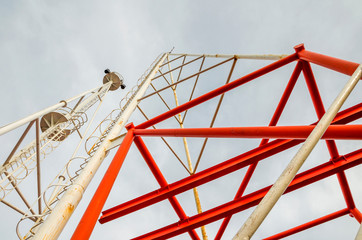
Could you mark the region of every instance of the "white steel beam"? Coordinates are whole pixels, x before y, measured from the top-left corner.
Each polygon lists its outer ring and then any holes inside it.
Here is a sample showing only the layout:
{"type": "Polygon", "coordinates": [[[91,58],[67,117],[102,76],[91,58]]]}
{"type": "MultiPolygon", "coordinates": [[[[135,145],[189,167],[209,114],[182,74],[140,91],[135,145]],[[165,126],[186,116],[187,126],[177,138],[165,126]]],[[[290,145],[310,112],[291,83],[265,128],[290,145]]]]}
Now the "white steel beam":
{"type": "Polygon", "coordinates": [[[360,225],[359,231],[358,231],[356,236],[355,239],[356,240],[362,240],[362,225],[360,225]]]}
{"type": "Polygon", "coordinates": [[[102,87],[102,86],[87,91],[78,95],[67,100],[63,100],[56,104],[52,106],[46,108],[30,115],[24,118],[4,126],[0,128],[0,136],[12,130],[38,118],[46,114],[56,110],[62,107],[64,107],[69,103],[75,100],[76,99],[81,97],[102,87]]]}
{"type": "Polygon", "coordinates": [[[131,98],[129,103],[120,116],[114,126],[95,153],[74,183],[64,194],[52,211],[52,213],[47,217],[34,236],[34,240],[57,239],[77,206],[82,198],[83,194],[106,155],[107,150],[112,143],[112,140],[118,136],[131,115],[137,107],[139,99],[143,96],[151,82],[152,79],[158,70],[160,65],[163,63],[168,53],[165,53],[153,67],[144,81],[132,98],[131,98]]]}
{"type": "Polygon", "coordinates": [[[38,202],[38,211],[40,215],[42,211],[41,204],[41,177],[40,158],[40,137],[39,139],[40,126],[39,119],[36,119],[35,123],[36,125],[36,129],[35,127],[36,133],[36,159],[37,177],[37,184],[38,202]]]}
{"type": "Polygon", "coordinates": [[[201,56],[213,58],[233,58],[231,57],[238,59],[246,59],[265,60],[278,60],[284,57],[289,56],[287,55],[275,55],[271,54],[263,55],[241,55],[223,54],[180,54],[172,53],[168,55],[172,55],[179,56],[179,55],[184,56],[197,57],[201,56]]]}

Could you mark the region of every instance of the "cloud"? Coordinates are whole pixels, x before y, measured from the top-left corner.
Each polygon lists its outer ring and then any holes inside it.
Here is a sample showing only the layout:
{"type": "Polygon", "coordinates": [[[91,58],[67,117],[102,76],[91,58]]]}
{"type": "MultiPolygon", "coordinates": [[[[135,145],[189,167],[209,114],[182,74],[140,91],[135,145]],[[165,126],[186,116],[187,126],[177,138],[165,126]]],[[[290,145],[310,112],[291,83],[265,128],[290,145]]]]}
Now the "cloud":
{"type": "MultiPolygon", "coordinates": [[[[304,42],[307,49],[360,63],[361,16],[359,10],[362,3],[356,0],[340,1],[315,1],[293,2],[284,0],[279,2],[261,1],[251,3],[231,0],[225,1],[132,1],[101,1],[79,1],[75,3],[67,1],[22,1],[18,3],[4,2],[0,11],[0,43],[1,113],[0,126],[4,125],[84,91],[100,85],[105,67],[124,75],[127,91],[134,85],[139,77],[158,55],[175,47],[174,52],[197,53],[258,54],[287,54],[295,52],[292,46],[304,42]]],[[[232,91],[226,96],[215,125],[239,124],[243,126],[267,124],[281,95],[292,70],[292,66],[232,91]]],[[[98,239],[107,235],[107,239],[131,238],[146,231],[138,225],[146,225],[148,231],[178,220],[165,200],[154,207],[105,225],[97,225],[91,238],[98,239]]],[[[131,157],[128,157],[107,203],[108,207],[159,187],[139,155],[133,148],[131,157]]],[[[304,81],[300,78],[279,124],[306,124],[317,120],[304,81]]],[[[200,170],[255,147],[260,142],[243,140],[227,141],[210,140],[200,166],[200,170]]],[[[200,186],[200,194],[206,210],[214,205],[231,200],[245,171],[241,170],[231,175],[229,180],[235,188],[228,188],[226,180],[217,180],[212,187],[200,186]]],[[[169,182],[176,181],[187,174],[170,152],[160,141],[145,140],[169,182]]],[[[320,68],[312,65],[326,109],[348,78],[320,68]]],[[[283,154],[284,162],[278,162],[278,157],[270,159],[270,163],[262,163],[248,191],[270,184],[279,174],[294,151],[283,154]],[[277,169],[266,175],[270,166],[277,169]]],[[[113,151],[105,161],[88,189],[60,239],[69,239],[95,190],[111,159],[113,151]]],[[[60,169],[69,158],[79,137],[75,135],[55,152],[48,161],[44,161],[44,178],[49,181],[56,173],[47,171],[60,169]]],[[[320,205],[313,206],[316,192],[322,201],[329,201],[328,195],[341,194],[335,179],[300,195],[316,211],[321,209],[320,205]]],[[[186,126],[208,126],[217,99],[191,110],[186,126]]],[[[221,76],[217,70],[200,78],[200,90],[195,91],[195,97],[224,83],[230,63],[221,76]]],[[[311,220],[299,208],[302,204],[296,198],[288,197],[281,205],[284,220],[289,223],[296,214],[302,213],[301,222],[311,220]]],[[[20,215],[1,205],[3,214],[8,221],[4,221],[0,229],[5,239],[16,239],[15,224],[20,215]]],[[[109,93],[92,129],[113,109],[118,107],[119,100],[126,94],[124,90],[109,93]]],[[[20,132],[1,136],[2,148],[0,155],[4,161],[19,137],[20,132]]],[[[232,80],[268,63],[240,60],[232,80]]],[[[232,237],[251,210],[235,215],[226,233],[225,240],[232,237]]],[[[357,167],[346,172],[359,208],[361,192],[352,184],[360,181],[357,167]]],[[[325,225],[335,229],[338,224],[331,223],[323,225],[321,233],[318,228],[297,235],[304,239],[321,238],[326,232],[325,225]]],[[[196,214],[192,194],[183,194],[178,197],[189,215],[196,214]]],[[[361,141],[345,142],[336,142],[342,154],[361,147],[361,141]]],[[[21,188],[33,203],[35,196],[36,182],[34,177],[21,188]]],[[[356,221],[347,221],[345,217],[337,221],[353,236],[359,227],[356,221]]],[[[361,103],[359,84],[343,108],[361,103]]],[[[315,154],[311,158],[311,166],[319,161],[319,156],[328,157],[324,144],[320,144],[315,154]]],[[[150,109],[156,105],[155,99],[141,104],[151,116],[167,109],[150,109]]],[[[190,140],[193,161],[197,157],[202,140],[190,140]]],[[[261,225],[267,233],[275,233],[275,221],[270,220],[270,224],[261,225]]],[[[327,207],[338,207],[344,203],[340,195],[338,201],[330,200],[327,207]]],[[[10,196],[12,202],[24,210],[24,205],[15,194],[10,196]]],[[[216,233],[218,225],[214,224],[207,229],[211,237],[216,233]]],[[[140,124],[144,119],[136,112],[132,120],[140,124]]],[[[186,163],[183,147],[178,145],[177,152],[186,163]]],[[[180,86],[180,99],[187,102],[188,96],[184,97],[180,86]]],[[[340,239],[335,230],[329,239],[340,239]]],[[[266,237],[261,229],[255,238],[266,237]]],[[[184,89],[192,87],[191,81],[184,84],[184,89]]],[[[174,96],[170,93],[163,95],[170,100],[174,96]]],[[[168,139],[176,147],[177,140],[168,139]]],[[[280,215],[277,208],[273,216],[280,215]]],[[[185,239],[186,234],[177,239],[185,239]]],[[[43,189],[49,184],[44,182],[43,189]]]]}

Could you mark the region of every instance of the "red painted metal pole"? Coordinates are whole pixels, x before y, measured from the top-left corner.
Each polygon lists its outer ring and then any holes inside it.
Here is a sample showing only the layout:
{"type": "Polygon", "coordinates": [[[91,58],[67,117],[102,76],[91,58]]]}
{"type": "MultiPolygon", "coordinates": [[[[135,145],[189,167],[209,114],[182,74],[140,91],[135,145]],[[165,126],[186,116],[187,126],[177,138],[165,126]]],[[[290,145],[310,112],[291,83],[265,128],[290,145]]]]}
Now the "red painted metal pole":
{"type": "Polygon", "coordinates": [[[336,58],[305,50],[304,49],[304,45],[302,44],[297,46],[296,47],[296,48],[300,47],[300,52],[299,50],[298,55],[299,59],[307,61],[327,68],[347,75],[351,76],[359,65],[360,64],[356,63],[336,58]]]}
{"type": "MultiPolygon", "coordinates": [[[[142,196],[112,208],[112,214],[107,210],[103,212],[101,218],[106,222],[114,219],[111,216],[117,212],[117,216],[122,216],[148,206],[195,187],[215,179],[265,158],[303,142],[300,140],[276,140],[264,145],[226,161],[188,177],[142,196]]],[[[362,104],[361,104],[345,110],[336,116],[334,123],[349,123],[344,119],[352,120],[362,112],[362,104]]]]}
{"type": "MultiPolygon", "coordinates": [[[[207,138],[257,138],[280,139],[306,139],[313,130],[315,126],[311,125],[312,126],[271,126],[249,127],[236,127],[214,128],[195,128],[173,129],[135,129],[133,133],[137,136],[154,137],[184,137],[207,138]]],[[[358,140],[362,140],[362,124],[360,125],[330,125],[321,139],[358,140]]]]}
{"type": "Polygon", "coordinates": [[[352,208],[354,209],[350,209],[350,212],[353,217],[361,224],[362,220],[362,216],[361,212],[356,208],[352,208]]]}
{"type": "MultiPolygon", "coordinates": [[[[168,184],[162,173],[158,167],[152,156],[141,137],[134,137],[134,142],[137,147],[145,160],[147,164],[157,181],[161,187],[166,187],[168,184]]],[[[175,196],[173,196],[169,198],[170,203],[180,219],[181,220],[187,219],[188,218],[175,196]]],[[[189,234],[192,239],[200,239],[195,230],[191,230],[190,229],[189,234]]],[[[102,219],[98,222],[103,223],[102,219]]]]}
{"type": "Polygon", "coordinates": [[[125,158],[132,143],[133,137],[133,131],[131,128],[127,133],[124,139],[112,161],[107,170],[92,199],[82,217],[71,239],[74,240],[82,240],[89,239],[107,198],[109,194],[123,163],[125,158]]]}
{"type": "Polygon", "coordinates": [[[344,172],[341,172],[337,174],[337,176],[342,192],[344,198],[346,203],[347,207],[351,210],[356,208],[354,200],[350,189],[349,184],[347,180],[347,178],[344,172]]]}
{"type": "Polygon", "coordinates": [[[358,104],[340,112],[339,112],[334,120],[335,122],[335,124],[346,124],[354,121],[358,119],[362,118],[362,103],[360,103],[358,104]]]}
{"type": "MultiPolygon", "coordinates": [[[[245,210],[258,204],[267,193],[271,186],[259,190],[245,196],[222,205],[191,217],[189,219],[175,223],[154,231],[135,238],[133,240],[148,239],[167,239],[203,225],[213,222],[232,214],[245,210]]],[[[362,163],[362,148],[337,159],[335,163],[329,162],[323,164],[299,174],[298,174],[290,184],[284,193],[285,194],[330,176],[339,172],[358,165],[362,163]]]]}
{"type": "MultiPolygon", "coordinates": [[[[308,88],[317,114],[319,119],[324,115],[325,111],[321,97],[310,65],[308,62],[303,61],[303,71],[308,88]]],[[[349,185],[346,177],[344,172],[339,172],[337,176],[344,198],[349,209],[354,209],[355,205],[349,185]]],[[[326,143],[332,160],[339,156],[338,150],[335,141],[331,140],[327,140],[326,143]]]]}
{"type": "Polygon", "coordinates": [[[279,60],[247,75],[231,82],[213,90],[207,93],[188,102],[166,112],[145,122],[136,126],[136,130],[137,129],[147,128],[156,124],[175,115],[195,106],[213,98],[246,83],[283,66],[293,61],[297,60],[297,54],[295,53],[279,60]]]}
{"type": "Polygon", "coordinates": [[[316,226],[335,219],[341,217],[350,213],[349,209],[347,208],[322,217],[309,222],[296,227],[285,231],[264,239],[265,240],[274,240],[281,239],[294,234],[302,231],[316,226]]]}
{"type": "MultiPolygon", "coordinates": [[[[321,119],[325,113],[325,109],[318,89],[317,84],[312,71],[310,64],[307,62],[303,61],[303,72],[312,100],[315,109],[319,120],[320,119],[321,119]]],[[[326,141],[327,146],[332,159],[338,157],[339,155],[336,145],[334,141],[326,141]]]]}

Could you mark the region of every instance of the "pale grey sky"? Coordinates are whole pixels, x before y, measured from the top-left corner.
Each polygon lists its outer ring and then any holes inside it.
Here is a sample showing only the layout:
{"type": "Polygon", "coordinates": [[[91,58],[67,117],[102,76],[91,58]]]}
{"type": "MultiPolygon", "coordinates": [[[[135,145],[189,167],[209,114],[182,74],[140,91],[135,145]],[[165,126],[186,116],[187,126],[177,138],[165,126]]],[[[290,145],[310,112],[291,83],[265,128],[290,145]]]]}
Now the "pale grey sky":
{"type": "MultiPolygon", "coordinates": [[[[10,1],[0,0],[0,72],[1,86],[0,125],[4,125],[83,91],[100,85],[105,67],[120,72],[126,80],[127,87],[131,87],[158,55],[175,47],[175,53],[276,54],[288,54],[293,52],[293,46],[303,42],[308,50],[356,62],[361,62],[362,16],[361,12],[362,2],[357,0],[283,1],[189,1],[110,1],[10,1]]],[[[303,189],[299,194],[284,197],[254,237],[259,239],[337,210],[345,205],[339,189],[330,187],[338,184],[335,178],[303,189]]],[[[128,239],[177,220],[166,202],[104,225],[97,224],[91,239],[128,239]]],[[[139,155],[132,150],[137,158],[126,161],[106,207],[112,206],[124,200],[155,189],[157,185],[139,155]],[[150,182],[145,187],[144,181],[150,182]]],[[[346,216],[289,238],[290,239],[352,239],[358,228],[357,221],[346,216]]],[[[214,206],[215,202],[226,202],[219,195],[231,200],[244,171],[237,171],[227,180],[217,180],[214,188],[200,188],[205,210],[214,206]],[[231,184],[230,191],[225,189],[225,183],[231,184]],[[224,190],[221,194],[217,187],[224,190]]],[[[316,78],[324,79],[318,83],[326,109],[344,83],[340,80],[347,78],[337,74],[323,74],[317,67],[316,78]]],[[[105,170],[102,166],[60,239],[69,239],[105,170]]],[[[1,239],[16,239],[15,228],[17,220],[22,216],[0,205],[1,225],[1,239]]],[[[237,92],[229,99],[225,97],[225,105],[232,104],[235,96],[242,92],[244,102],[253,97],[260,99],[259,105],[267,101],[266,96],[279,88],[267,85],[255,85],[255,89],[237,92]]],[[[247,114],[255,118],[243,118],[243,124],[253,124],[253,120],[267,124],[270,114],[266,116],[261,113],[253,113],[252,101],[233,113],[241,118],[247,114]]],[[[296,111],[314,119],[314,110],[299,110],[308,98],[305,85],[297,83],[298,90],[305,99],[296,97],[291,100],[297,107],[287,106],[288,113],[296,111]]],[[[285,166],[281,163],[268,179],[264,179],[265,172],[270,172],[269,166],[261,164],[255,176],[256,182],[255,188],[270,184],[285,166]]],[[[347,174],[358,207],[362,208],[362,192],[357,185],[361,180],[357,168],[347,174]]],[[[126,92],[120,90],[109,94],[99,120],[115,108],[126,92]]],[[[223,239],[231,239],[251,211],[247,210],[233,218],[223,239]]],[[[5,158],[18,137],[17,133],[0,136],[1,146],[1,158],[5,158]]],[[[350,106],[361,102],[361,86],[357,86],[351,98],[346,104],[350,106]]],[[[186,200],[189,195],[184,194],[181,201],[190,216],[195,214],[194,205],[186,200]]],[[[361,140],[347,146],[341,146],[340,152],[361,148],[361,140]]],[[[219,227],[219,222],[206,226],[211,240],[219,227]]],[[[58,153],[52,160],[63,166],[68,155],[58,153]]],[[[318,149],[322,157],[327,155],[324,144],[319,144],[318,149]]],[[[281,120],[285,123],[301,120],[292,116],[281,120]]],[[[285,162],[293,156],[293,151],[285,153],[285,162]]],[[[175,181],[172,170],[169,176],[165,174],[170,182],[175,181]]],[[[290,68],[286,73],[285,82],[292,72],[290,68]]],[[[61,146],[71,153],[72,146],[61,146]]],[[[107,157],[104,165],[110,162],[111,157],[107,157]]],[[[51,167],[52,163],[44,164],[44,168],[51,167]]],[[[187,234],[176,239],[187,239],[187,234]]],[[[256,140],[249,147],[256,146],[256,140]]],[[[14,197],[16,204],[22,204],[14,197]]],[[[140,123],[144,119],[134,119],[140,123]]],[[[227,153],[233,156],[238,152],[227,153]]],[[[280,88],[276,100],[280,97],[280,88]]]]}

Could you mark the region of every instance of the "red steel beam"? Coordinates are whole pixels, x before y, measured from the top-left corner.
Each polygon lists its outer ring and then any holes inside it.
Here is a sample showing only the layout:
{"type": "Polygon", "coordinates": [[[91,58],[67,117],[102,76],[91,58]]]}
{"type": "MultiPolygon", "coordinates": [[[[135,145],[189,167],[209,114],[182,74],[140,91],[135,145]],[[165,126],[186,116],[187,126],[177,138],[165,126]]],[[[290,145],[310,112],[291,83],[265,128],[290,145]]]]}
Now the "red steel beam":
{"type": "Polygon", "coordinates": [[[297,233],[316,226],[335,219],[341,217],[350,213],[350,210],[347,208],[341,210],[314,220],[291,229],[285,231],[274,235],[264,239],[265,240],[274,240],[281,239],[286,237],[297,233]]]}
{"type": "MultiPolygon", "coordinates": [[[[229,215],[245,210],[258,204],[269,190],[271,186],[259,190],[240,198],[193,216],[186,220],[177,222],[162,228],[138,237],[134,238],[134,240],[145,239],[167,239],[178,235],[195,228],[214,222],[229,215]]],[[[362,149],[358,150],[336,159],[334,163],[330,161],[311,169],[297,175],[290,184],[284,194],[288,193],[318,181],[362,163],[362,149]]]]}
{"type": "MultiPolygon", "coordinates": [[[[134,139],[134,142],[147,164],[157,181],[161,187],[166,187],[168,184],[162,173],[158,167],[152,156],[141,137],[136,136],[134,139]]],[[[184,220],[188,218],[175,196],[171,196],[169,200],[173,208],[180,219],[180,220],[184,220]]],[[[189,233],[191,239],[200,239],[195,230],[190,230],[189,233]]],[[[99,222],[102,223],[101,219],[99,222]]]]}
{"type": "Polygon", "coordinates": [[[235,88],[270,72],[279,68],[296,60],[297,60],[297,52],[286,57],[272,63],[258,70],[253,72],[222,86],[211,91],[203,95],[192,100],[166,112],[147,121],[136,126],[136,130],[137,129],[147,128],[156,124],[175,115],[195,106],[213,98],[235,88]]]}
{"type": "Polygon", "coordinates": [[[358,119],[362,118],[362,103],[360,103],[356,105],[342,111],[338,113],[335,119],[335,120],[339,121],[334,123],[336,124],[346,124],[354,121],[358,119]]]}
{"type": "MultiPolygon", "coordinates": [[[[325,109],[318,89],[317,84],[312,71],[310,64],[307,62],[303,61],[303,72],[310,94],[316,112],[319,120],[320,119],[321,119],[325,113],[325,109]]],[[[336,145],[334,141],[326,141],[327,146],[332,159],[338,157],[339,155],[336,145]]]]}
{"type": "MultiPolygon", "coordinates": [[[[309,62],[303,61],[303,72],[314,106],[319,119],[325,114],[325,111],[321,97],[309,62]]],[[[348,208],[353,209],[355,208],[355,204],[349,186],[347,179],[344,172],[339,172],[337,176],[344,198],[348,208]]],[[[332,160],[339,156],[338,150],[335,141],[331,140],[327,140],[326,143],[332,160]]]]}
{"type": "Polygon", "coordinates": [[[82,217],[75,231],[72,236],[71,240],[89,239],[106,200],[109,194],[123,163],[126,156],[131,146],[133,138],[133,128],[127,132],[127,133],[118,150],[107,170],[94,195],[92,199],[82,217]]]}
{"type": "Polygon", "coordinates": [[[362,215],[360,211],[356,208],[352,208],[354,209],[350,209],[349,208],[350,212],[355,219],[361,224],[362,220],[362,215]]]}
{"type": "MultiPolygon", "coordinates": [[[[206,183],[251,164],[261,160],[299,144],[303,140],[276,140],[259,147],[207,169],[202,171],[164,187],[114,207],[103,212],[101,217],[101,221],[106,222],[138,210],[170,197],[188,190],[192,188],[206,183]]],[[[340,113],[335,118],[334,123],[340,123],[340,121],[344,121],[344,117],[353,120],[354,119],[349,117],[348,113],[350,110],[352,115],[358,115],[358,111],[362,111],[362,104],[359,104],[360,106],[347,109],[340,113]]]]}
{"type": "MultiPolygon", "coordinates": [[[[133,133],[137,136],[152,137],[185,137],[208,138],[250,138],[295,139],[306,139],[313,130],[315,126],[262,126],[258,127],[236,127],[214,128],[200,128],[168,129],[135,129],[133,133]]],[[[321,139],[327,139],[362,140],[362,125],[330,125],[321,139]]]]}
{"type": "MultiPolygon", "coordinates": [[[[302,64],[299,60],[290,78],[281,98],[272,117],[270,121],[269,126],[275,126],[279,120],[280,117],[287,103],[302,70],[302,64]]],[[[249,166],[245,175],[242,181],[234,198],[235,200],[243,195],[246,188],[249,183],[252,176],[259,162],[255,162],[249,166]]],[[[220,240],[225,231],[227,226],[230,221],[232,216],[230,215],[225,218],[220,226],[218,231],[215,237],[215,240],[220,240]]],[[[259,147],[269,142],[269,139],[262,139],[259,145],[259,147]]]]}
{"type": "Polygon", "coordinates": [[[344,172],[341,172],[337,174],[337,176],[342,192],[344,198],[346,203],[347,207],[351,210],[356,208],[354,200],[349,186],[347,178],[344,172]]]}
{"type": "Polygon", "coordinates": [[[298,50],[298,55],[299,59],[307,61],[327,68],[347,75],[351,76],[359,65],[360,64],[356,63],[336,58],[305,50],[303,44],[296,46],[296,48],[300,48],[299,52],[298,50]]]}

